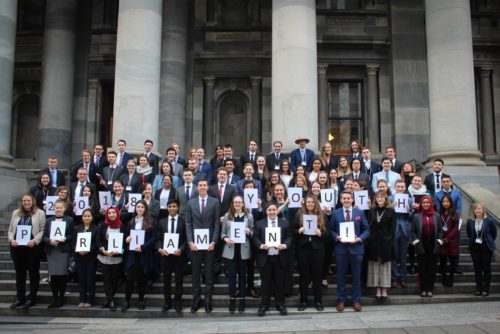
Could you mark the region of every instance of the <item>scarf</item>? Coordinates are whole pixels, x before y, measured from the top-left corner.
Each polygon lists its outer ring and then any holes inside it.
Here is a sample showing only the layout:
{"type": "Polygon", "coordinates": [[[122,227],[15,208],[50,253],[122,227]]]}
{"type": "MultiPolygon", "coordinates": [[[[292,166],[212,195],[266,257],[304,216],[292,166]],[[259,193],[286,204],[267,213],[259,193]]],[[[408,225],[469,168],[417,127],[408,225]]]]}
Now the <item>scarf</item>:
{"type": "Polygon", "coordinates": [[[115,207],[109,207],[107,211],[106,210],[105,223],[110,227],[108,228],[116,229],[120,228],[123,223],[122,222],[120,219],[120,211],[115,207]],[[117,218],[113,221],[110,220],[108,214],[110,210],[114,210],[117,216],[117,218]]]}

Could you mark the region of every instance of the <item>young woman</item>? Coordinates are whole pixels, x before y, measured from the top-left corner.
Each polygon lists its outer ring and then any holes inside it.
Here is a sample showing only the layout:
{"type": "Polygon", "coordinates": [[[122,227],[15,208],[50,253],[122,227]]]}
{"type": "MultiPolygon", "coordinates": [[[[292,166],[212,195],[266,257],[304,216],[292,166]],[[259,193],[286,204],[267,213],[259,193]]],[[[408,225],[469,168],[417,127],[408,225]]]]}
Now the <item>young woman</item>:
{"type": "Polygon", "coordinates": [[[321,160],[318,158],[314,158],[312,162],[312,169],[309,173],[307,177],[308,181],[312,183],[312,182],[317,180],[322,167],[321,160]]]}
{"type": "MultiPolygon", "coordinates": [[[[210,164],[212,168],[213,171],[217,171],[219,167],[223,167],[224,165],[224,157],[223,146],[221,145],[216,145],[214,157],[210,160],[210,164]]],[[[209,182],[212,182],[214,180],[209,180],[209,182]]]]}
{"type": "Polygon", "coordinates": [[[43,172],[39,174],[37,185],[31,187],[30,192],[35,199],[37,207],[42,210],[45,210],[46,198],[47,196],[51,196],[55,194],[56,189],[52,187],[50,178],[50,174],[47,172],[43,172]]]}
{"type": "Polygon", "coordinates": [[[341,156],[339,159],[339,161],[337,169],[338,175],[338,179],[342,182],[344,182],[344,175],[350,174],[352,172],[348,161],[346,157],[345,156],[341,156]]]}
{"type": "Polygon", "coordinates": [[[221,234],[221,238],[224,242],[224,246],[222,256],[227,261],[228,281],[230,298],[229,305],[229,312],[234,314],[236,306],[236,298],[237,294],[236,283],[238,281],[239,300],[238,311],[241,313],[245,311],[245,301],[247,276],[246,272],[247,262],[252,256],[251,239],[254,227],[254,222],[252,214],[245,208],[243,196],[235,196],[232,201],[230,209],[225,215],[223,219],[221,234]],[[235,223],[245,223],[245,230],[240,232],[245,233],[245,242],[240,244],[231,239],[231,226],[235,223]]]}
{"type": "Polygon", "coordinates": [[[44,246],[44,250],[47,255],[48,271],[53,300],[48,306],[48,308],[58,308],[64,306],[64,299],[68,278],[69,258],[71,254],[74,225],[72,217],[64,216],[65,208],[63,201],[57,200],[54,205],[55,216],[48,219],[45,225],[44,238],[43,236],[44,246]],[[51,233],[54,223],[59,221],[65,222],[65,228],[64,235],[56,235],[51,240],[51,233]]]}
{"type": "Polygon", "coordinates": [[[296,237],[296,255],[298,263],[300,277],[299,282],[300,298],[299,311],[304,311],[308,305],[308,287],[312,283],[314,298],[314,305],[318,311],[323,311],[321,282],[322,278],[322,270],[325,254],[325,241],[328,237],[328,235],[322,211],[318,201],[312,196],[306,196],[304,200],[304,204],[296,219],[294,229],[296,237]],[[304,215],[311,215],[316,217],[317,222],[317,226],[313,234],[307,234],[304,225],[304,215]]]}
{"type": "Polygon", "coordinates": [[[97,241],[97,227],[93,220],[92,209],[85,209],[81,215],[82,223],[74,228],[73,241],[74,239],[73,249],[76,249],[78,242],[78,233],[91,233],[90,246],[90,252],[75,252],[75,261],[79,282],[79,308],[89,308],[94,304],[96,287],[97,253],[98,248],[97,241]]]}
{"type": "MultiPolygon", "coordinates": [[[[104,220],[104,209],[101,214],[100,202],[96,197],[95,192],[95,188],[86,185],[82,191],[82,197],[89,197],[89,207],[87,207],[91,210],[95,224],[97,225],[104,220]]],[[[76,208],[74,207],[72,213],[74,217],[74,222],[76,226],[82,223],[82,216],[76,216],[76,208]]]]}
{"type": "Polygon", "coordinates": [[[327,172],[328,173],[333,169],[335,169],[338,165],[338,159],[333,154],[333,150],[332,146],[330,142],[325,142],[322,147],[319,159],[320,158],[322,166],[322,170],[327,172]]]}
{"type": "Polygon", "coordinates": [[[420,283],[421,297],[433,297],[434,286],[437,264],[437,259],[439,254],[440,246],[442,242],[442,228],[440,215],[434,211],[432,199],[430,196],[423,196],[420,201],[420,208],[419,212],[415,213],[412,220],[411,233],[411,243],[415,246],[416,250],[420,283]]]}
{"type": "Polygon", "coordinates": [[[376,287],[376,301],[381,303],[387,301],[387,288],[391,288],[391,266],[394,235],[396,224],[396,216],[393,208],[392,208],[386,192],[379,190],[375,195],[375,199],[368,214],[370,230],[370,234],[366,241],[365,255],[368,261],[367,287],[376,287]]]}
{"type": "Polygon", "coordinates": [[[291,181],[293,177],[293,173],[291,172],[290,165],[289,161],[285,159],[280,162],[280,166],[279,171],[280,177],[282,181],[286,188],[287,188],[291,181]]]}
{"type": "Polygon", "coordinates": [[[143,187],[141,175],[136,171],[137,165],[136,167],[136,162],[132,159],[128,160],[126,166],[128,172],[120,176],[120,180],[124,186],[127,193],[140,193],[143,187]]]}
{"type": "Polygon", "coordinates": [[[256,158],[256,162],[257,168],[255,168],[255,174],[261,182],[263,187],[265,186],[270,177],[270,174],[267,168],[265,161],[265,157],[259,154],[256,158]]]}
{"type": "Polygon", "coordinates": [[[266,201],[269,202],[274,200],[273,194],[274,190],[274,186],[279,183],[283,184],[283,183],[278,172],[276,171],[271,172],[271,173],[269,177],[269,181],[267,183],[266,181],[265,191],[266,201]]]}
{"type": "Polygon", "coordinates": [[[309,190],[308,182],[307,181],[304,175],[297,175],[295,185],[295,187],[303,189],[302,190],[303,197],[305,197],[307,194],[309,190]]]}
{"type": "Polygon", "coordinates": [[[162,219],[168,216],[168,212],[167,209],[168,205],[168,201],[177,197],[176,193],[176,189],[172,185],[172,179],[171,175],[162,175],[163,180],[162,187],[154,193],[154,198],[159,202],[160,206],[159,219],[162,219]]]}
{"type": "Polygon", "coordinates": [[[122,313],[130,307],[130,301],[136,282],[138,285],[138,310],[145,310],[144,298],[146,290],[148,278],[151,273],[154,269],[154,248],[156,241],[156,234],[151,217],[149,214],[147,203],[143,200],[139,200],[136,205],[134,216],[128,224],[125,242],[126,244],[125,267],[126,277],[125,300],[121,308],[122,313]],[[129,245],[132,241],[131,230],[144,230],[144,243],[135,247],[133,250],[129,250],[129,245]]]}
{"type": "Polygon", "coordinates": [[[10,254],[14,264],[16,280],[16,301],[10,305],[11,309],[22,306],[25,310],[37,304],[36,301],[40,278],[40,266],[41,248],[40,244],[42,241],[46,219],[44,211],[38,208],[33,197],[30,193],[26,193],[22,196],[20,208],[13,211],[8,231],[8,238],[10,246],[10,254]],[[19,244],[16,240],[18,237],[18,226],[31,226],[31,232],[30,239],[26,246],[19,244]],[[25,294],[26,290],[26,275],[27,271],[29,275],[30,285],[30,292],[27,298],[25,294]]]}
{"type": "Polygon", "coordinates": [[[65,186],[59,186],[55,191],[55,195],[59,197],[57,198],[64,204],[65,208],[64,215],[67,216],[73,217],[73,206],[70,200],[68,192],[68,188],[65,186]]]}
{"type": "Polygon", "coordinates": [[[143,185],[146,183],[152,183],[154,179],[155,175],[153,175],[153,167],[149,165],[148,158],[142,155],[139,159],[139,164],[136,168],[137,173],[139,173],[141,177],[141,181],[143,185]]]}
{"type": "Polygon", "coordinates": [[[97,238],[97,242],[99,253],[97,257],[100,263],[103,276],[103,282],[106,299],[106,303],[100,308],[109,308],[112,312],[116,311],[116,306],[114,300],[120,278],[122,274],[122,270],[123,252],[108,251],[108,241],[111,233],[121,233],[124,235],[126,232],[126,228],[120,218],[120,212],[118,208],[114,207],[110,207],[105,212],[105,222],[99,226],[97,238]]]}
{"type": "Polygon", "coordinates": [[[416,171],[414,165],[409,162],[405,162],[407,163],[404,163],[401,169],[400,178],[404,181],[405,181],[406,188],[408,189],[412,182],[413,177],[416,175],[416,171]]]}
{"type": "Polygon", "coordinates": [[[180,181],[179,177],[174,175],[173,170],[170,163],[168,161],[164,161],[161,166],[161,169],[160,174],[156,175],[154,179],[153,186],[153,193],[154,195],[157,191],[163,187],[163,176],[166,175],[170,175],[172,179],[172,186],[175,188],[179,186],[180,186],[180,181]]]}
{"type": "Polygon", "coordinates": [[[475,275],[476,289],[474,293],[475,296],[488,296],[491,280],[491,265],[494,249],[495,251],[495,240],[497,235],[497,231],[495,223],[492,218],[488,216],[482,204],[477,202],[472,205],[471,217],[467,222],[466,231],[467,231],[469,251],[470,251],[473,262],[475,275]]]}
{"type": "Polygon", "coordinates": [[[160,212],[160,202],[153,197],[153,189],[151,184],[147,182],[144,186],[144,188],[143,193],[142,191],[144,201],[146,202],[148,206],[149,212],[154,221],[158,220],[160,212]]]}
{"type": "Polygon", "coordinates": [[[458,262],[459,244],[458,231],[459,219],[460,219],[457,213],[452,200],[448,194],[445,194],[441,200],[440,205],[440,214],[443,232],[443,243],[440,249],[440,270],[442,277],[442,284],[448,287],[452,287],[454,283],[454,273],[457,269],[458,262]],[[450,263],[449,273],[447,276],[447,262],[448,258],[450,263]]]}
{"type": "Polygon", "coordinates": [[[306,180],[306,174],[305,167],[302,165],[298,165],[300,166],[297,166],[294,174],[288,185],[288,187],[296,187],[296,181],[297,177],[301,176],[305,178],[306,180]]]}

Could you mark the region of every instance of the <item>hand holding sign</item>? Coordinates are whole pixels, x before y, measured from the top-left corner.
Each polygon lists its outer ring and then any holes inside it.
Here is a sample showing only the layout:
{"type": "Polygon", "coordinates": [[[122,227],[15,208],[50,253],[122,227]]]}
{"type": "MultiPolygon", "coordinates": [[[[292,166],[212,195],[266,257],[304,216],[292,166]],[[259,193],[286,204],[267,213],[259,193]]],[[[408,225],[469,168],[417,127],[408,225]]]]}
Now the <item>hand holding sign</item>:
{"type": "Polygon", "coordinates": [[[318,217],[315,215],[303,215],[303,219],[304,235],[311,235],[309,236],[317,235],[317,221],[318,217]]]}
{"type": "Polygon", "coordinates": [[[75,214],[78,216],[81,216],[83,212],[83,210],[89,207],[89,197],[87,196],[81,196],[83,197],[78,196],[76,198],[75,196],[75,201],[74,205],[76,210],[75,214]]]}
{"type": "Polygon", "coordinates": [[[231,223],[230,234],[230,239],[235,243],[241,244],[245,243],[246,239],[245,228],[246,224],[243,222],[233,222],[231,223]]]}
{"type": "Polygon", "coordinates": [[[28,245],[29,240],[30,242],[31,236],[32,226],[28,225],[18,225],[16,229],[16,235],[15,242],[16,240],[18,246],[24,246],[28,245]]]}
{"type": "Polygon", "coordinates": [[[129,196],[128,208],[128,212],[131,213],[135,212],[135,207],[138,201],[142,199],[142,194],[136,193],[130,193],[129,196]]]}
{"type": "Polygon", "coordinates": [[[80,253],[81,252],[90,252],[91,246],[91,237],[92,233],[90,232],[81,232],[77,234],[77,237],[75,251],[76,252],[80,253]]]}
{"type": "Polygon", "coordinates": [[[403,194],[397,193],[395,194],[394,195],[394,211],[397,213],[408,213],[409,201],[409,195],[407,194],[403,194]]]}
{"type": "Polygon", "coordinates": [[[245,207],[248,209],[252,209],[260,207],[258,205],[257,199],[258,201],[258,189],[244,189],[244,199],[245,207]]]}
{"type": "Polygon", "coordinates": [[[51,215],[55,215],[54,206],[55,202],[60,198],[57,196],[47,196],[45,201],[46,205],[45,207],[46,215],[50,216],[51,215]]]}
{"type": "Polygon", "coordinates": [[[65,241],[66,237],[65,238],[66,232],[66,222],[64,221],[57,221],[55,220],[51,222],[49,239],[52,241],[62,242],[65,241]]]}
{"type": "Polygon", "coordinates": [[[355,242],[356,238],[355,233],[354,224],[353,220],[348,222],[343,222],[339,223],[339,236],[341,240],[341,242],[355,242]]]}

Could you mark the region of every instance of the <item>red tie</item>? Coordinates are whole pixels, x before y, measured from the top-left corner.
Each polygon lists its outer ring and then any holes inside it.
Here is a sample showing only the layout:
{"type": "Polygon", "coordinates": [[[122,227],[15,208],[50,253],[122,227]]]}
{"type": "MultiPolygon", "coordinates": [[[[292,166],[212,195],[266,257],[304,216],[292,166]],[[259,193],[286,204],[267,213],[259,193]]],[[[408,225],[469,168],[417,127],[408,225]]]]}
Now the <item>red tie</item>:
{"type": "Polygon", "coordinates": [[[346,212],[346,214],[345,218],[348,223],[351,219],[350,213],[348,209],[344,211],[346,212]]]}
{"type": "Polygon", "coordinates": [[[222,201],[222,198],[223,186],[224,185],[220,184],[219,191],[219,200],[222,201]]]}

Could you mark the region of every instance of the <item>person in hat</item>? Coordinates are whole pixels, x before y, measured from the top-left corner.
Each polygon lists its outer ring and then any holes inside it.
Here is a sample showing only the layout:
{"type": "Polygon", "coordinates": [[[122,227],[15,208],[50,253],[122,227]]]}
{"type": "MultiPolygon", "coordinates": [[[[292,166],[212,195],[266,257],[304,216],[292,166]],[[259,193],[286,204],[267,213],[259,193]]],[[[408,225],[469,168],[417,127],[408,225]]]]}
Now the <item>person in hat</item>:
{"type": "Polygon", "coordinates": [[[311,141],[307,138],[303,138],[299,137],[295,142],[299,147],[290,153],[291,164],[291,168],[294,173],[298,165],[302,165],[306,168],[306,172],[310,172],[312,167],[312,162],[315,156],[314,152],[305,146],[311,141]]]}

